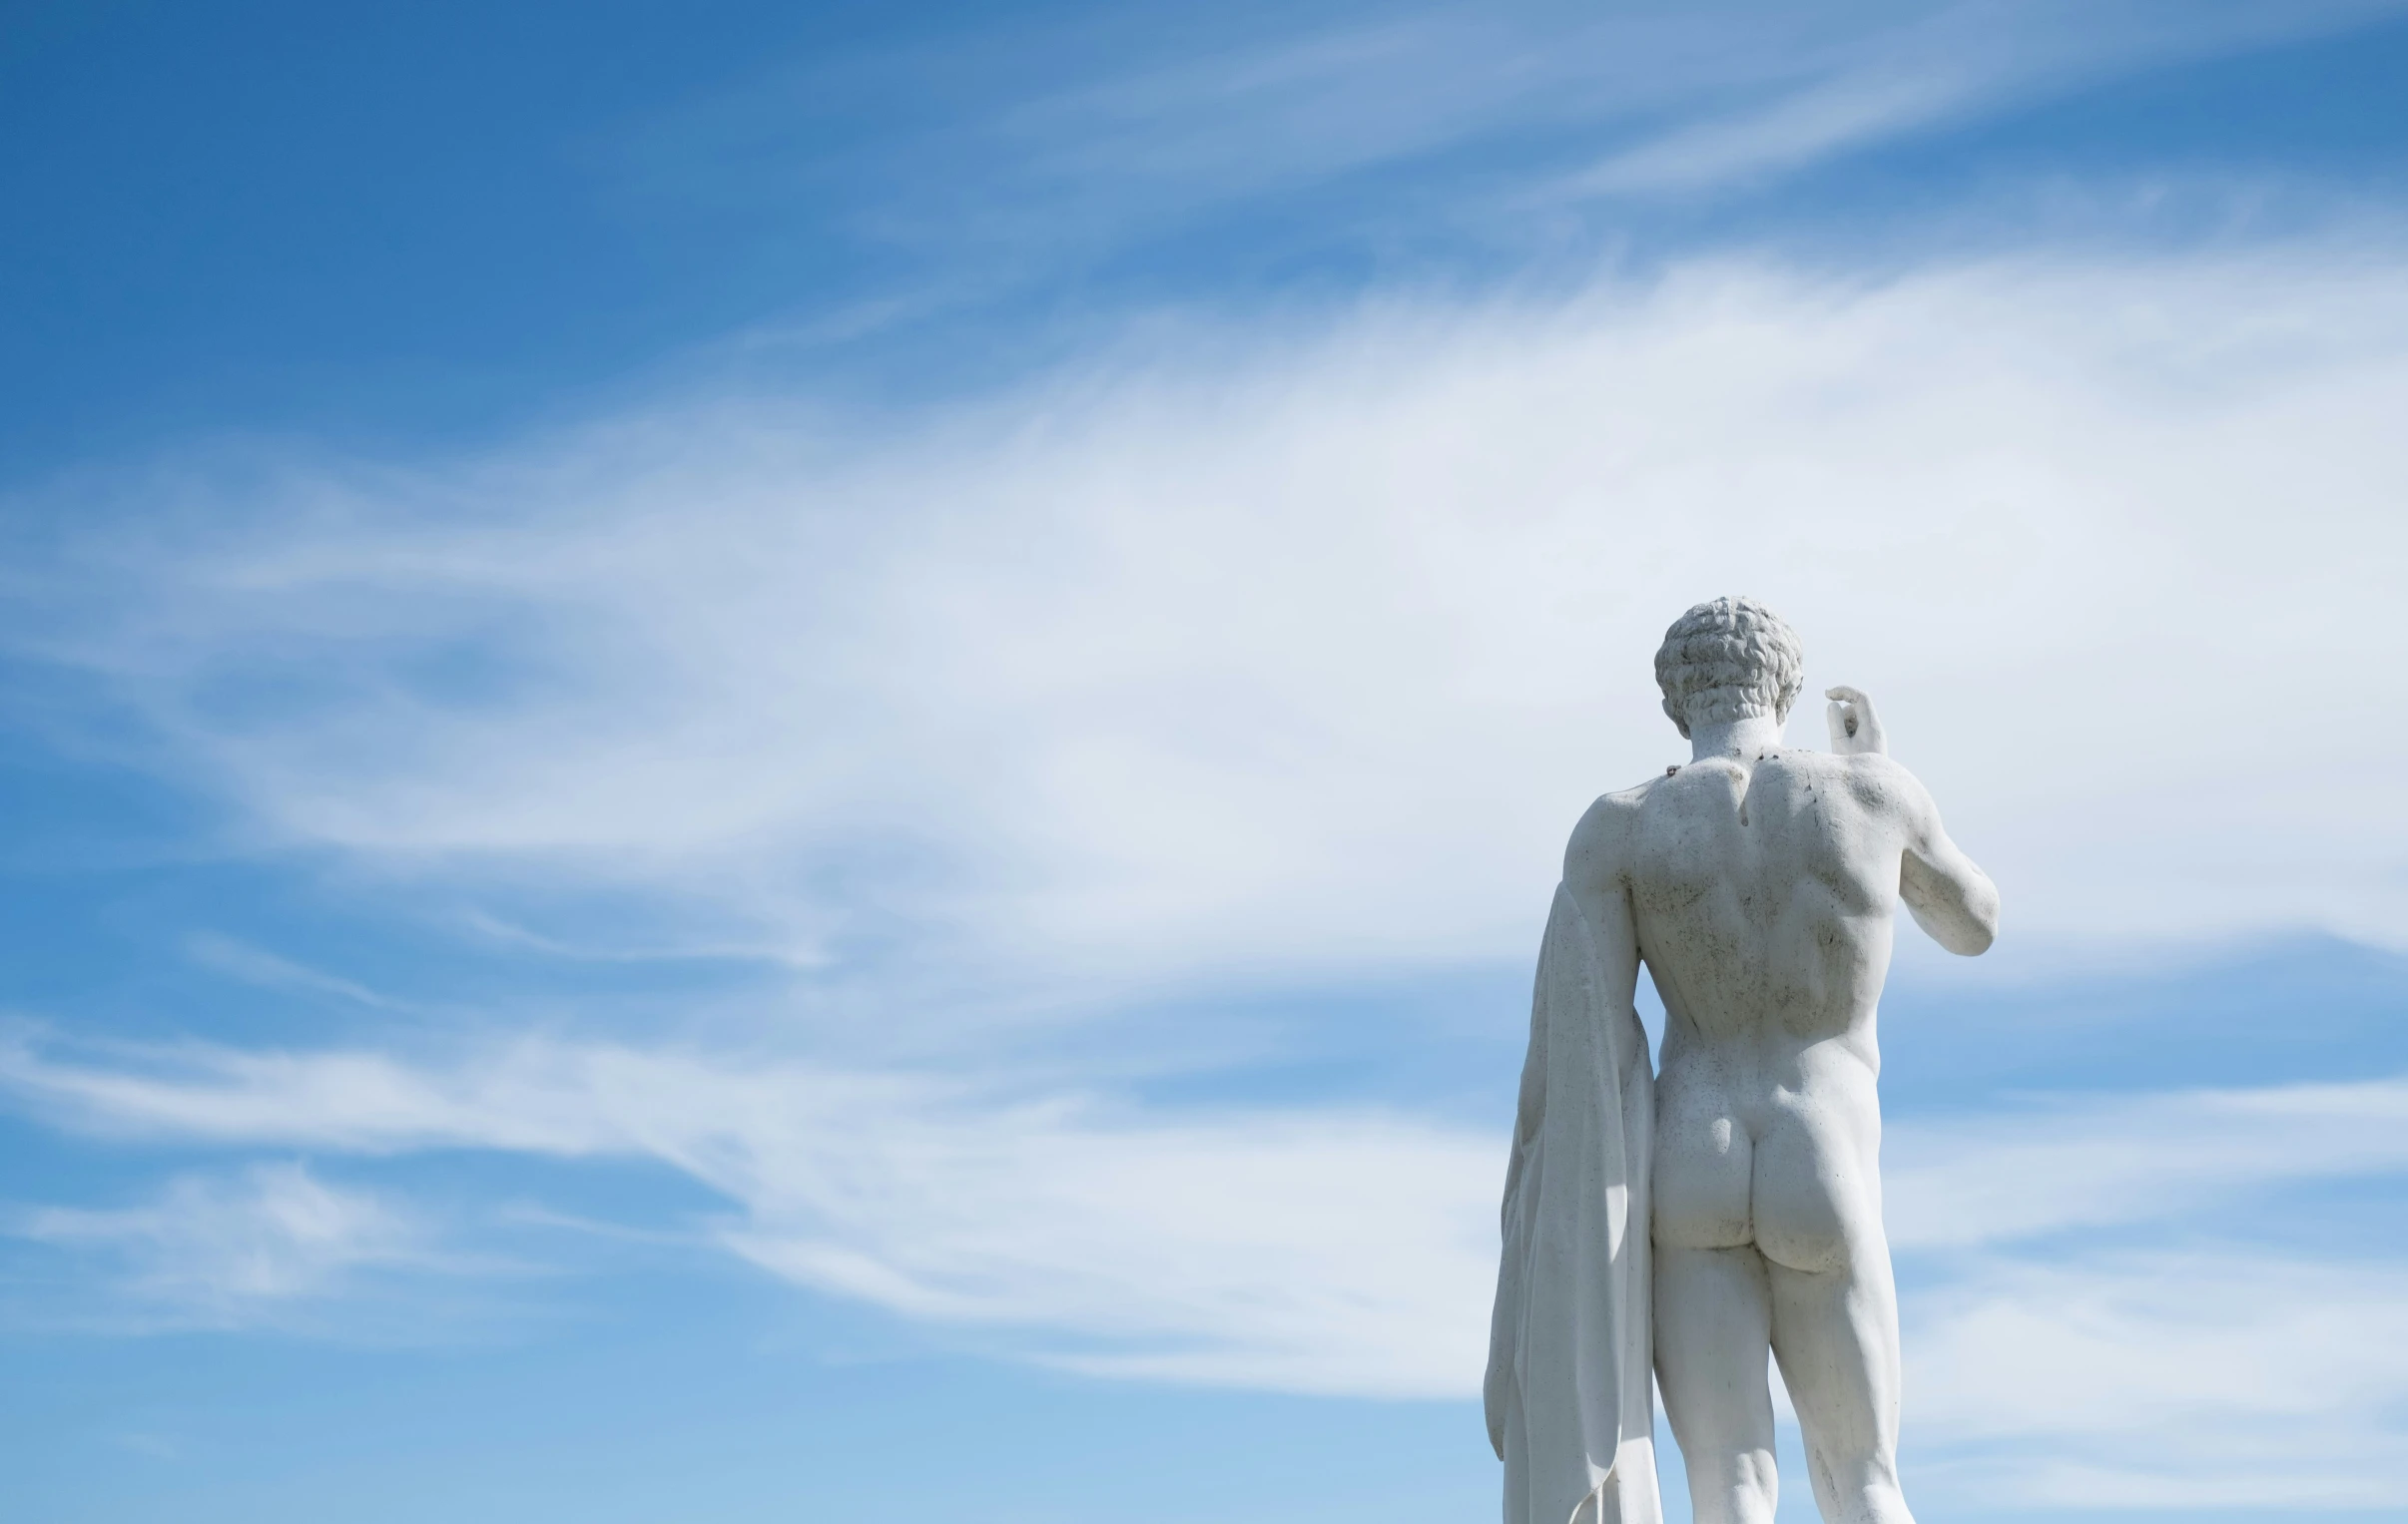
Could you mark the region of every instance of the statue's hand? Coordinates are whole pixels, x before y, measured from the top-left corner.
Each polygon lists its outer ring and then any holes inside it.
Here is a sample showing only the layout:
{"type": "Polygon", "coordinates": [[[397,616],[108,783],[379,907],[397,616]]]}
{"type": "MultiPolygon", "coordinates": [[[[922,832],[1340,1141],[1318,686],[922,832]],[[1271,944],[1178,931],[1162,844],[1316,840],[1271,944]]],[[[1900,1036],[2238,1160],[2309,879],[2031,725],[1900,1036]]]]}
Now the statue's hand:
{"type": "Polygon", "coordinates": [[[1840,686],[1827,689],[1827,717],[1833,753],[1840,755],[1886,754],[1886,742],[1882,728],[1868,696],[1858,689],[1840,686]]]}

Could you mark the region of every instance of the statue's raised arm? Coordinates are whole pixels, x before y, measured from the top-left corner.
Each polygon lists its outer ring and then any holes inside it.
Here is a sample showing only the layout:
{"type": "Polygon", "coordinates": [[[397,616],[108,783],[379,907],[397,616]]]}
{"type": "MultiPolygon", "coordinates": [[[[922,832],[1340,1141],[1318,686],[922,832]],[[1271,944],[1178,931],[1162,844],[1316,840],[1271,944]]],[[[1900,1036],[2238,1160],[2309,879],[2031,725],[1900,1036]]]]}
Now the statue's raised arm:
{"type": "Polygon", "coordinates": [[[1834,755],[1882,758],[1897,777],[1891,781],[1903,831],[1899,892],[1917,923],[1947,951],[1969,956],[1987,951],[1995,938],[2001,903],[1991,879],[1947,836],[1936,804],[1912,773],[1886,759],[1887,737],[1869,696],[1854,687],[1839,686],[1826,689],[1828,729],[1834,755]]]}

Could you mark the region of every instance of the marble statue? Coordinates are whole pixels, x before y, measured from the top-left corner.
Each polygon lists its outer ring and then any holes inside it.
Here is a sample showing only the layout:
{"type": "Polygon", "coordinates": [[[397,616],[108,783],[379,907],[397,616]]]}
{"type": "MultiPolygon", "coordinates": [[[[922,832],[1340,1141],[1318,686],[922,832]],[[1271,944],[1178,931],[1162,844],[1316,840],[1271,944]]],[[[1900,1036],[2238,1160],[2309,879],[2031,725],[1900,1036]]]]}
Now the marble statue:
{"type": "Polygon", "coordinates": [[[1901,1362],[1894,1288],[1881,1212],[1875,1011],[1891,955],[1895,900],[1947,950],[1973,956],[1991,945],[2000,905],[1993,884],[1950,840],[1924,787],[1890,757],[1870,699],[1854,688],[1829,688],[1830,754],[1784,747],[1781,728],[1803,681],[1799,641],[1767,608],[1741,597],[1696,605],[1670,628],[1655,663],[1665,711],[1693,749],[1690,762],[1594,802],[1573,830],[1543,939],[1503,1211],[1504,1247],[1485,1395],[1491,1438],[1505,1466],[1506,1524],[1657,1524],[1662,1512],[1653,1459],[1651,1367],[1685,1463],[1698,1524],[1771,1524],[1777,1495],[1768,1354],[1776,1359],[1801,1423],[1820,1513],[1835,1524],[1912,1524],[1895,1469],[1901,1362]],[[1632,996],[1643,962],[1667,1010],[1659,1076],[1654,1076],[1632,996]]]}

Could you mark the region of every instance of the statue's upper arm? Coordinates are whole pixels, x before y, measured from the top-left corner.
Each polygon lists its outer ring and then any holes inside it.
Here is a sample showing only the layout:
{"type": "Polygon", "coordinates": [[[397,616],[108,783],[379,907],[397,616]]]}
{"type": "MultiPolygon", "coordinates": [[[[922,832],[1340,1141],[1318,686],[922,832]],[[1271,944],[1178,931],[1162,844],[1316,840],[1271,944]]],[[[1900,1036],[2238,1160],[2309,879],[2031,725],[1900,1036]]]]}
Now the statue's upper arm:
{"type": "Polygon", "coordinates": [[[1637,951],[1627,880],[1631,832],[1637,821],[1637,800],[1628,794],[1608,794],[1596,800],[1574,828],[1565,852],[1563,880],[1586,919],[1613,977],[1619,978],[1624,967],[1635,982],[1637,951]]]}
{"type": "Polygon", "coordinates": [[[1891,762],[1885,788],[1895,803],[1902,832],[1899,893],[1918,923],[1949,951],[1971,956],[1987,950],[1995,937],[2000,906],[1998,892],[1986,874],[1948,837],[1935,801],[1912,774],[1891,762]]]}

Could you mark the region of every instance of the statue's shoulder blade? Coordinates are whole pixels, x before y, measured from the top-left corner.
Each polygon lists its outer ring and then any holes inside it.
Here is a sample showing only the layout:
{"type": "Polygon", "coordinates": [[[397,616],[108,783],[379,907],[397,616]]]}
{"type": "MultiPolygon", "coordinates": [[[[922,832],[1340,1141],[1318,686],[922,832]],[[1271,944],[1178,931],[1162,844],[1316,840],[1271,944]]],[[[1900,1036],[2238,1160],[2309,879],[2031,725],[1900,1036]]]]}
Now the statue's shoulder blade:
{"type": "Polygon", "coordinates": [[[1928,791],[1906,766],[1885,755],[1872,753],[1829,758],[1830,764],[1846,780],[1849,796],[1868,812],[1905,823],[1919,823],[1935,810],[1928,791]]]}

